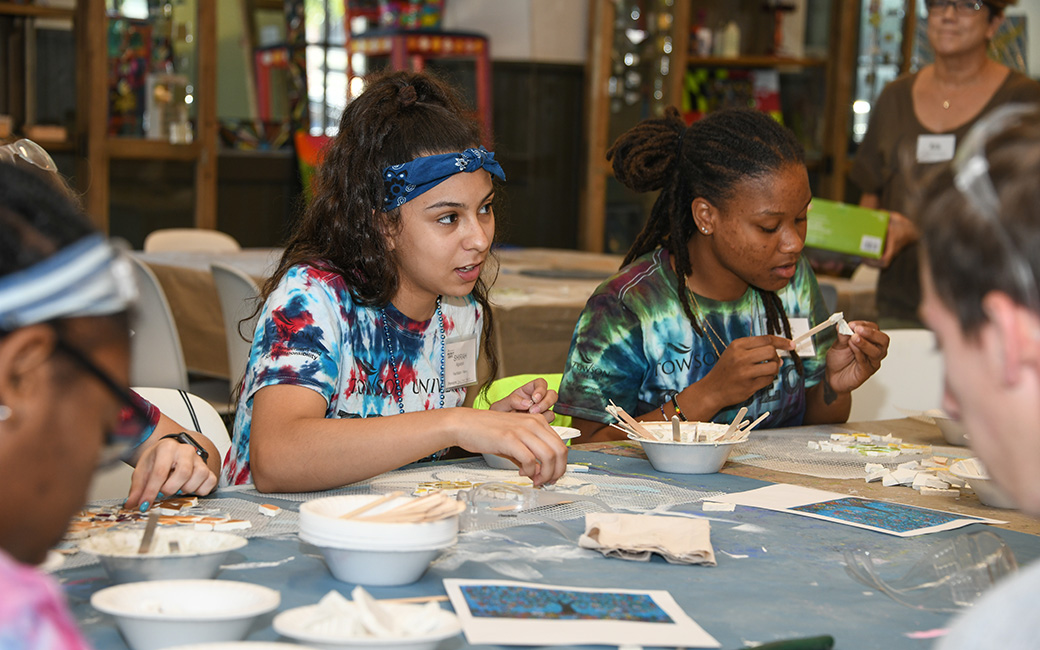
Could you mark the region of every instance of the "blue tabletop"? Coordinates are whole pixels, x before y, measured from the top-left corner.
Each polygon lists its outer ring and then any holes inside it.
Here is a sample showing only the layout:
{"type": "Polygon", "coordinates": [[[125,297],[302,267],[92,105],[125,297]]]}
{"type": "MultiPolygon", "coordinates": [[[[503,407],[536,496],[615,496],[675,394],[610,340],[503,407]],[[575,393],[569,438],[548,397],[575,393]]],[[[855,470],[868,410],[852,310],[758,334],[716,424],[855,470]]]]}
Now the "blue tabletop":
{"type": "MultiPolygon", "coordinates": [[[[567,561],[522,561],[543,576],[535,582],[582,587],[668,590],[680,606],[726,649],[781,639],[831,634],[839,650],[866,649],[928,648],[932,642],[911,635],[947,626],[950,615],[910,609],[852,579],[845,573],[842,552],[847,549],[866,549],[881,557],[911,559],[938,541],[973,530],[992,529],[1012,548],[1021,566],[1040,555],[1040,537],[974,524],[962,529],[906,539],[795,515],[738,506],[733,512],[703,512],[699,503],[671,508],[711,519],[711,538],[718,564],[714,567],[669,564],[655,555],[648,563],[606,558],[593,550],[567,561]]],[[[222,571],[219,578],[252,582],[276,588],[283,595],[279,611],[315,603],[330,589],[349,595],[353,585],[333,579],[316,549],[291,536],[252,539],[228,563],[265,562],[275,566],[222,571]]],[[[764,486],[766,482],[725,474],[697,475],[656,474],[644,459],[572,450],[570,461],[590,463],[590,472],[654,479],[689,489],[716,492],[736,492],[764,486]]],[[[111,585],[101,567],[97,564],[57,572],[66,589],[72,611],[97,649],[127,648],[110,617],[94,610],[88,602],[93,592],[111,585]]],[[[480,563],[467,562],[450,571],[435,563],[418,582],[407,586],[367,588],[377,598],[443,594],[442,578],[502,579],[507,577],[480,563]]],[[[571,543],[549,526],[520,526],[499,531],[513,541],[548,547],[571,543]]],[[[262,619],[249,635],[248,640],[278,640],[271,624],[273,614],[262,619]]],[[[298,503],[227,490],[216,495],[273,503],[297,510],[298,503]]],[[[583,530],[582,519],[563,522],[575,540],[583,530]]],[[[441,646],[445,650],[466,645],[462,636],[441,646]]],[[[459,537],[463,546],[480,532],[459,537]]]]}

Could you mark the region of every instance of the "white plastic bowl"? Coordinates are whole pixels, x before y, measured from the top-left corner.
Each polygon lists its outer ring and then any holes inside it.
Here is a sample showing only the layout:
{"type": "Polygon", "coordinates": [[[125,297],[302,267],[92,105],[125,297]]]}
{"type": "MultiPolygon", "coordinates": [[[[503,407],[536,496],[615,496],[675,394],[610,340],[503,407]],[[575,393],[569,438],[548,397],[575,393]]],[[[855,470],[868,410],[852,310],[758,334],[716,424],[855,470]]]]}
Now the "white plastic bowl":
{"type": "MultiPolygon", "coordinates": [[[[458,517],[454,516],[433,522],[421,523],[378,523],[355,519],[346,520],[339,517],[381,497],[377,495],[347,495],[322,498],[306,502],[300,506],[300,539],[315,546],[321,551],[332,574],[339,580],[356,584],[386,586],[409,584],[418,580],[441,550],[455,544],[458,531],[458,517]]],[[[405,504],[413,499],[409,497],[398,497],[378,506],[364,514],[376,514],[405,504]]]]}
{"type": "MultiPolygon", "coordinates": [[[[346,514],[382,497],[381,495],[344,495],[321,498],[305,502],[300,506],[299,525],[301,536],[305,534],[322,540],[335,547],[365,550],[407,550],[454,543],[458,530],[458,517],[452,517],[429,523],[382,523],[370,522],[359,519],[342,519],[341,515],[346,514]]],[[[362,516],[374,515],[408,503],[413,498],[401,496],[366,511],[362,516]]]]}
{"type": "MultiPolygon", "coordinates": [[[[505,470],[518,470],[518,465],[509,458],[488,453],[483,453],[482,455],[487,465],[491,468],[505,470]]],[[[579,429],[572,427],[556,426],[551,426],[564,441],[579,437],[581,433],[579,429]]]]}
{"type": "Polygon", "coordinates": [[[966,481],[973,490],[981,503],[992,507],[1008,509],[1014,509],[1018,507],[1013,498],[988,475],[985,469],[977,459],[965,459],[954,462],[950,467],[951,474],[966,481]]]}
{"type": "Polygon", "coordinates": [[[968,432],[961,421],[946,417],[933,416],[933,420],[940,430],[945,441],[951,445],[964,446],[968,446],[968,432]]]}
{"type": "Polygon", "coordinates": [[[280,602],[280,594],[273,589],[249,583],[223,580],[161,580],[117,585],[100,590],[91,597],[91,605],[100,612],[112,615],[127,644],[134,650],[154,650],[171,646],[208,642],[237,641],[243,639],[257,618],[277,608],[280,602]]]}
{"type": "Polygon", "coordinates": [[[179,579],[209,579],[215,576],[231,551],[239,549],[247,544],[247,539],[232,534],[213,531],[200,531],[184,528],[158,528],[150,552],[145,554],[137,554],[144,530],[128,530],[112,531],[90,537],[79,544],[81,550],[97,555],[111,581],[115,584],[148,580],[179,579]],[[170,552],[171,541],[176,541],[180,550],[175,553],[170,552]]]}
{"type": "MultiPolygon", "coordinates": [[[[274,629],[282,636],[296,640],[311,648],[334,650],[348,649],[353,650],[433,650],[441,641],[458,635],[461,631],[461,626],[457,616],[452,611],[440,610],[438,615],[440,622],[434,630],[421,636],[397,638],[382,638],[367,636],[359,636],[349,637],[316,630],[315,621],[321,614],[318,605],[309,605],[288,610],[277,615],[273,622],[274,629]]],[[[402,615],[408,612],[417,610],[421,605],[387,603],[382,605],[388,613],[402,615]]]]}
{"type": "Polygon", "coordinates": [[[640,443],[649,461],[655,470],[666,473],[691,474],[707,474],[716,473],[721,470],[734,446],[745,441],[707,442],[696,443],[689,442],[653,441],[631,436],[630,437],[640,443]]]}

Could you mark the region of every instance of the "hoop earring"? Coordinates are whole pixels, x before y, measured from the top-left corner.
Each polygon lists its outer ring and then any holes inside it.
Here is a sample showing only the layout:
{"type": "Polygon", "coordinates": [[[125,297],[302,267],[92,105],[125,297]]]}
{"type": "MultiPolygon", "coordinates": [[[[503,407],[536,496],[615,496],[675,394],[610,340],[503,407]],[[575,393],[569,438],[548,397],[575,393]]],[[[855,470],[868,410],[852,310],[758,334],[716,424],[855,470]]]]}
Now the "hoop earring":
{"type": "Polygon", "coordinates": [[[13,414],[13,410],[9,406],[0,404],[0,421],[5,421],[9,419],[13,414]]]}

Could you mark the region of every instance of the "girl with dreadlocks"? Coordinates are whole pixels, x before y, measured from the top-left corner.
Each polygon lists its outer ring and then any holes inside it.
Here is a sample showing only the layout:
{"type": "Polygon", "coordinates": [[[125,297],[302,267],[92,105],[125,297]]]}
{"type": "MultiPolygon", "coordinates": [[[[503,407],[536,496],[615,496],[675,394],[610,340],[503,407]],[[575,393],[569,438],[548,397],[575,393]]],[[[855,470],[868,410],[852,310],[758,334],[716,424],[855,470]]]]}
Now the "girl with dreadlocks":
{"type": "Polygon", "coordinates": [[[604,408],[609,398],[640,420],[680,419],[729,422],[743,405],[752,419],[769,411],[764,427],[845,421],[851,406],[850,393],[878,369],[888,347],[888,337],[871,322],[853,321],[853,335],[841,335],[830,329],[793,349],[792,337],[829,317],[809,262],[802,255],[811,193],[802,149],[790,132],[763,113],[749,110],[718,111],[688,127],[672,107],[663,118],[647,119],[620,137],[608,153],[617,179],[635,191],[661,190],[648,221],[624,259],[621,270],[597,289],[586,305],[573,335],[556,411],[573,416],[576,427],[599,438],[620,438],[604,408]]]}

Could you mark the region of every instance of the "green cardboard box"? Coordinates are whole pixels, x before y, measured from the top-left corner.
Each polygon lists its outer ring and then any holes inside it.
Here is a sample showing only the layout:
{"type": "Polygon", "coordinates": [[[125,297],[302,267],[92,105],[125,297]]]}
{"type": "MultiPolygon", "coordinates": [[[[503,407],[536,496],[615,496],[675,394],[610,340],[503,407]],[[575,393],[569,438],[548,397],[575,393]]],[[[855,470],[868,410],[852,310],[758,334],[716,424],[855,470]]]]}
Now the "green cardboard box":
{"type": "Polygon", "coordinates": [[[849,204],[823,199],[813,198],[808,211],[806,246],[860,258],[879,259],[882,254],[888,226],[889,215],[888,211],[871,209],[849,204]]]}

